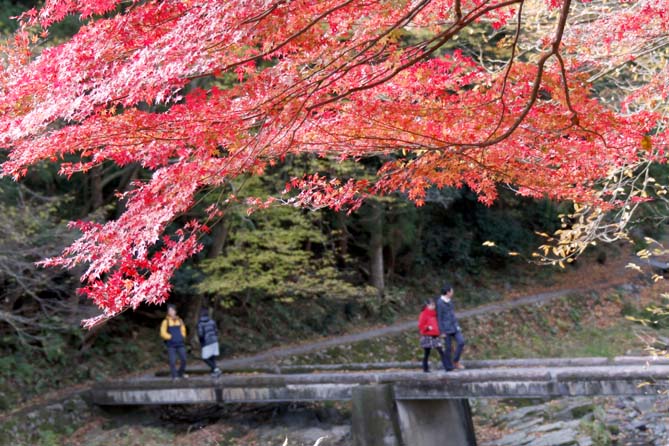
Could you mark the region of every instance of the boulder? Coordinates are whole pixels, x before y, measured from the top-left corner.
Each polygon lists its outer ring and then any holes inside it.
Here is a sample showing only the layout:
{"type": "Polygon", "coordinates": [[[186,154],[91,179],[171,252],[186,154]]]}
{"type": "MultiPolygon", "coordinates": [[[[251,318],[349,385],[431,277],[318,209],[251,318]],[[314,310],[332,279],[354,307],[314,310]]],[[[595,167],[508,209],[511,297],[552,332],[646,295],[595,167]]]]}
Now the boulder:
{"type": "Polygon", "coordinates": [[[528,446],[574,446],[578,445],[577,439],[579,432],[571,428],[559,430],[550,432],[536,438],[525,445],[528,446]]]}

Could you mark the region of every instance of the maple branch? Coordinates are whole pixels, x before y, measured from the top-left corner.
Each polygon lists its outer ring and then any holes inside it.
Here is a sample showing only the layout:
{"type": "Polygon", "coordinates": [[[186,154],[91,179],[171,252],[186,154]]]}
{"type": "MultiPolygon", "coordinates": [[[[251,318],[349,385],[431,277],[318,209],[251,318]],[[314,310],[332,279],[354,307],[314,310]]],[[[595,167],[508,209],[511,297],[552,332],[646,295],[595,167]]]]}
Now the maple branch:
{"type": "Polygon", "coordinates": [[[458,22],[461,21],[462,17],[461,2],[461,0],[455,0],[454,4],[455,14],[456,18],[458,22]]]}
{"type": "Polygon", "coordinates": [[[562,57],[559,52],[556,52],[555,55],[559,65],[560,69],[560,75],[562,83],[565,96],[565,101],[568,108],[571,113],[571,124],[575,126],[579,126],[579,122],[578,115],[573,106],[570,97],[569,87],[568,86],[567,75],[564,62],[562,57]]]}
{"type": "MultiPolygon", "coordinates": [[[[389,35],[394,31],[409,23],[417,14],[429,4],[431,0],[422,0],[407,14],[373,39],[364,42],[346,50],[337,57],[333,57],[330,62],[303,80],[302,83],[314,77],[318,74],[324,72],[335,64],[340,58],[344,58],[349,52],[356,52],[350,59],[355,60],[372,48],[384,38],[389,35]]],[[[381,49],[359,61],[351,65],[347,59],[337,67],[332,68],[331,72],[324,77],[306,84],[303,88],[308,89],[313,86],[317,89],[325,89],[357,67],[362,66],[378,58],[385,53],[385,45],[381,49]],[[327,79],[331,79],[329,83],[323,84],[327,79]]],[[[285,101],[296,96],[302,96],[302,90],[298,90],[294,94],[286,96],[285,101]]],[[[317,106],[308,106],[305,111],[310,112],[317,106]]],[[[298,89],[299,83],[290,87],[290,89],[298,89]]],[[[329,103],[336,101],[336,96],[334,100],[326,102],[329,103]]]]}
{"type": "Polygon", "coordinates": [[[288,0],[279,0],[270,7],[264,11],[260,13],[255,16],[249,18],[242,21],[242,24],[249,24],[253,22],[257,22],[268,16],[273,12],[280,6],[288,3],[288,0]]]}
{"type": "MultiPolygon", "coordinates": [[[[636,54],[634,58],[626,60],[619,64],[615,65],[607,70],[603,71],[588,78],[588,83],[593,83],[606,76],[614,72],[620,68],[635,61],[636,59],[652,53],[656,51],[664,48],[669,47],[669,40],[648,49],[640,53],[636,54]]],[[[666,35],[662,37],[666,39],[666,35]]]]}
{"type": "Polygon", "coordinates": [[[495,145],[511,136],[525,119],[535,104],[539,93],[546,62],[553,56],[558,54],[559,48],[566,25],[567,19],[569,12],[571,0],[564,0],[561,10],[556,32],[549,50],[542,55],[537,64],[537,72],[532,87],[529,99],[527,103],[516,119],[505,132],[497,137],[486,140],[480,143],[461,143],[453,142],[448,145],[464,147],[483,147],[495,145]]]}
{"type": "Polygon", "coordinates": [[[502,89],[500,93],[499,98],[502,106],[502,110],[497,124],[493,131],[489,135],[488,139],[492,138],[497,132],[501,126],[505,117],[506,109],[505,96],[508,80],[515,57],[516,51],[522,28],[522,12],[525,1],[521,1],[517,14],[517,24],[512,47],[511,53],[502,83],[502,89]]]}
{"type": "MultiPolygon", "coordinates": [[[[221,71],[227,71],[250,62],[260,60],[278,51],[294,40],[301,36],[325,18],[335,12],[351,4],[355,0],[346,0],[346,1],[325,11],[313,19],[304,27],[294,33],[272,48],[252,57],[247,58],[221,68],[221,71]]],[[[269,10],[253,19],[242,22],[243,25],[251,22],[249,21],[259,21],[274,11],[279,4],[287,3],[287,0],[283,0],[276,4],[269,10]]],[[[216,46],[212,46],[211,50],[216,46]]],[[[211,73],[206,74],[211,76],[211,73]]]]}
{"type": "Polygon", "coordinates": [[[316,109],[345,98],[354,93],[370,89],[382,84],[392,79],[403,71],[430,56],[452,38],[456,34],[478,18],[492,11],[524,1],[522,0],[508,0],[496,5],[487,7],[474,14],[468,19],[459,21],[454,24],[447,30],[439,35],[438,38],[433,46],[416,57],[407,61],[398,67],[390,71],[390,73],[373,82],[363,85],[351,88],[345,92],[332,97],[310,106],[306,110],[310,112],[316,109]]]}

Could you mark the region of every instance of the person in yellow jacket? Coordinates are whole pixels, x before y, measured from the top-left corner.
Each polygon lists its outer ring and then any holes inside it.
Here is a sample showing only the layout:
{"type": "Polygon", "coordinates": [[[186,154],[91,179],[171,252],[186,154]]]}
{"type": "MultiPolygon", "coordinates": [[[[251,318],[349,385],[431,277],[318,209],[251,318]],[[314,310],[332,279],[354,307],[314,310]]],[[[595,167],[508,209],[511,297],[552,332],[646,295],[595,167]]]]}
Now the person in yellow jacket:
{"type": "Polygon", "coordinates": [[[183,378],[187,377],[185,373],[186,367],[186,354],[185,341],[187,332],[186,327],[182,319],[177,315],[176,306],[172,304],[168,304],[167,309],[167,315],[160,328],[160,336],[164,341],[167,349],[169,365],[172,379],[183,378]],[[180,361],[180,366],[178,370],[176,368],[177,357],[180,361]]]}

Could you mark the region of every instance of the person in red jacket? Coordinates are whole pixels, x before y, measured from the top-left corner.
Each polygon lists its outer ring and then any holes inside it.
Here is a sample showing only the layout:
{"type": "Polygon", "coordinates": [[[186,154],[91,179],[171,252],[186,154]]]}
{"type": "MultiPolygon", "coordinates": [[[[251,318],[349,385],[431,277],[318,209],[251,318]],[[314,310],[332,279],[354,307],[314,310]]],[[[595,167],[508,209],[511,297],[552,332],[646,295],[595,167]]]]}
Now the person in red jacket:
{"type": "Polygon", "coordinates": [[[440,333],[437,318],[436,305],[433,300],[427,300],[419,317],[418,326],[420,335],[420,345],[424,351],[423,359],[422,363],[424,372],[429,372],[429,357],[432,349],[435,348],[438,352],[445,370],[447,370],[445,362],[445,358],[440,337],[440,333]]]}

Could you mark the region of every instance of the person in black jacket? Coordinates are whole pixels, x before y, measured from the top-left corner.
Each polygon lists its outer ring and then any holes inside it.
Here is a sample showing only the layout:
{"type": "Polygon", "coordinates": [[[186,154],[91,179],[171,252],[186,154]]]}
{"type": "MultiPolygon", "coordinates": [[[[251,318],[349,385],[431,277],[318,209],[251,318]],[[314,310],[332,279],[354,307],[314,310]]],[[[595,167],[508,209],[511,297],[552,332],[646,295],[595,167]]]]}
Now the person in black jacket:
{"type": "Polygon", "coordinates": [[[198,336],[202,349],[202,359],[211,369],[212,374],[217,376],[221,374],[221,370],[216,365],[216,358],[219,354],[218,332],[216,324],[209,316],[209,310],[206,308],[201,308],[200,317],[197,324],[197,330],[198,336]]]}
{"type": "Polygon", "coordinates": [[[444,365],[447,372],[456,369],[465,369],[460,363],[461,355],[466,342],[462,333],[456,317],[452,300],[453,294],[453,289],[451,285],[445,284],[441,291],[441,295],[437,300],[437,317],[440,333],[445,342],[445,346],[444,365]],[[456,348],[454,356],[452,358],[452,342],[454,339],[456,343],[456,348]]]}

